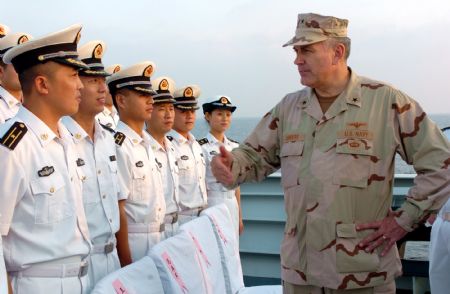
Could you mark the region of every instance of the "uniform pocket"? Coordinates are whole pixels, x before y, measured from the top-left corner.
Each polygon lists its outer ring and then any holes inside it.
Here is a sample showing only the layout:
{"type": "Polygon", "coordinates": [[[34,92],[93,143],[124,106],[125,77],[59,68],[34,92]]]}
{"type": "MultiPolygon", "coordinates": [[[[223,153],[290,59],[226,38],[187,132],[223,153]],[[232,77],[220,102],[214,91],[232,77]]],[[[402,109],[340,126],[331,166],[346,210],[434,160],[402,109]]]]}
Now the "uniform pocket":
{"type": "Polygon", "coordinates": [[[148,199],[151,192],[149,189],[148,184],[148,180],[150,179],[147,179],[148,176],[146,172],[146,168],[134,168],[132,171],[132,192],[128,199],[132,201],[141,201],[146,200],[148,199]]]}
{"type": "Polygon", "coordinates": [[[333,179],[333,183],[338,185],[362,188],[367,188],[370,169],[370,157],[373,153],[372,140],[345,138],[337,140],[335,167],[333,179]]]}
{"type": "Polygon", "coordinates": [[[89,169],[88,165],[83,165],[85,166],[77,167],[76,169],[78,177],[82,185],[82,192],[83,190],[82,196],[84,205],[91,205],[100,202],[100,196],[98,195],[98,191],[95,186],[98,185],[97,181],[97,177],[94,171],[89,169]]]}
{"type": "Polygon", "coordinates": [[[35,224],[48,224],[58,222],[65,218],[72,216],[74,213],[74,208],[70,203],[70,195],[66,195],[64,188],[65,184],[61,175],[56,172],[49,176],[39,178],[31,181],[31,190],[35,200],[35,224]]]}
{"type": "Polygon", "coordinates": [[[377,250],[372,253],[367,253],[362,249],[360,249],[358,245],[362,240],[362,236],[356,231],[355,224],[338,224],[336,227],[336,265],[338,273],[374,272],[378,270],[380,261],[377,250]]]}
{"type": "Polygon", "coordinates": [[[281,180],[284,188],[288,188],[293,186],[298,185],[298,179],[299,173],[300,163],[302,159],[304,145],[304,141],[297,141],[293,142],[287,142],[283,144],[280,151],[281,165],[281,171],[282,175],[281,180]]]}

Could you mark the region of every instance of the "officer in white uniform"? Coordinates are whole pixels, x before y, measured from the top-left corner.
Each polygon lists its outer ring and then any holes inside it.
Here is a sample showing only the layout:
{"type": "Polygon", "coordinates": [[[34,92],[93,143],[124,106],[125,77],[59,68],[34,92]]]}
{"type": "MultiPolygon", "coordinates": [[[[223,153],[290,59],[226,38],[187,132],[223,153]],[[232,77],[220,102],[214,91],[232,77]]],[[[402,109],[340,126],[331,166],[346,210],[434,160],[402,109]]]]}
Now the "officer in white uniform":
{"type": "Polygon", "coordinates": [[[117,255],[115,234],[120,227],[118,203],[123,197],[121,190],[118,184],[116,152],[112,130],[101,126],[94,117],[103,109],[107,86],[104,78],[109,75],[104,69],[101,59],[107,46],[103,41],[92,41],[78,48],[79,57],[90,69],[78,71],[84,87],[81,92],[81,100],[78,112],[71,117],[64,117],[63,122],[73,137],[78,154],[77,162],[77,174],[83,185],[83,202],[91,239],[93,246],[89,256],[89,274],[91,289],[101,279],[108,274],[120,268],[120,263],[117,255]]]}
{"type": "MultiPolygon", "coordinates": [[[[429,271],[430,289],[432,294],[448,293],[450,288],[450,281],[449,277],[450,269],[450,199],[446,202],[439,212],[432,226],[430,239],[429,266],[429,271]]],[[[442,130],[449,141],[450,139],[450,126],[442,130]]]]}
{"type": "Polygon", "coordinates": [[[206,207],[207,203],[206,185],[205,178],[206,167],[201,146],[190,131],[194,128],[196,118],[195,111],[200,108],[197,105],[197,100],[200,94],[200,87],[196,85],[189,85],[179,89],[174,92],[174,98],[175,116],[173,129],[169,133],[175,148],[176,158],[179,174],[179,202],[180,206],[179,219],[180,225],[199,216],[200,212],[206,207]]]}
{"type": "Polygon", "coordinates": [[[5,64],[2,59],[6,52],[15,46],[25,42],[32,38],[29,34],[23,33],[9,33],[8,35],[0,39],[0,123],[3,123],[15,115],[20,107],[22,98],[22,93],[18,75],[11,64],[5,64]]]}
{"type": "Polygon", "coordinates": [[[165,237],[168,238],[177,233],[179,225],[178,221],[179,203],[179,190],[178,167],[176,164],[175,149],[170,139],[166,135],[171,129],[173,125],[174,113],[173,103],[176,101],[173,98],[173,93],[175,89],[175,83],[170,77],[160,77],[152,81],[152,87],[158,93],[153,96],[154,104],[154,108],[151,119],[146,121],[147,131],[150,135],[150,141],[151,147],[155,155],[159,170],[161,171],[166,209],[166,214],[164,219],[165,227],[165,237]]]}
{"type": "Polygon", "coordinates": [[[80,293],[88,286],[87,265],[85,259],[89,255],[90,245],[88,228],[83,207],[81,182],[78,177],[76,164],[77,156],[71,135],[59,120],[62,116],[76,114],[79,104],[79,91],[83,87],[78,75],[79,68],[87,68],[85,64],[78,59],[77,44],[80,35],[81,25],[74,25],[68,28],[41,38],[28,41],[9,50],[2,59],[8,64],[12,62],[17,73],[24,77],[22,84],[25,104],[20,108],[16,116],[0,126],[0,204],[0,231],[3,236],[3,245],[6,268],[10,276],[14,293],[80,293]]]}
{"type": "MultiPolygon", "coordinates": [[[[108,88],[106,96],[105,105],[103,109],[96,117],[97,119],[101,124],[106,126],[112,129],[115,129],[119,120],[119,116],[116,108],[113,103],[112,97],[108,88]]],[[[113,65],[106,67],[105,70],[109,75],[111,75],[119,71],[122,67],[122,65],[118,64],[113,64],[113,65]]]]}
{"type": "MultiPolygon", "coordinates": [[[[231,190],[228,189],[218,182],[212,173],[210,164],[212,159],[215,155],[220,154],[219,147],[223,145],[229,152],[240,145],[236,142],[228,139],[223,132],[223,141],[217,139],[210,131],[206,136],[198,141],[203,150],[206,161],[206,180],[208,203],[209,208],[210,207],[224,202],[231,213],[233,224],[238,234],[240,225],[242,219],[240,205],[240,193],[239,188],[231,190]]],[[[236,110],[236,106],[233,106],[228,96],[220,96],[210,99],[210,101],[202,105],[203,113],[212,115],[214,110],[226,110],[232,113],[236,110]]]]}
{"type": "Polygon", "coordinates": [[[108,86],[120,115],[120,120],[116,129],[115,140],[117,148],[120,180],[125,188],[126,201],[120,204],[122,212],[126,215],[128,226],[122,226],[120,231],[128,236],[118,240],[125,249],[118,248],[122,250],[121,257],[122,266],[129,263],[129,258],[124,258],[127,254],[127,246],[131,254],[132,261],[136,261],[144,257],[151,248],[163,238],[165,206],[161,175],[158,169],[155,157],[150,146],[150,137],[144,130],[145,121],[152,115],[153,103],[152,95],[155,93],[151,86],[150,78],[155,68],[154,62],[142,62],[115,73],[107,79],[108,86]]]}

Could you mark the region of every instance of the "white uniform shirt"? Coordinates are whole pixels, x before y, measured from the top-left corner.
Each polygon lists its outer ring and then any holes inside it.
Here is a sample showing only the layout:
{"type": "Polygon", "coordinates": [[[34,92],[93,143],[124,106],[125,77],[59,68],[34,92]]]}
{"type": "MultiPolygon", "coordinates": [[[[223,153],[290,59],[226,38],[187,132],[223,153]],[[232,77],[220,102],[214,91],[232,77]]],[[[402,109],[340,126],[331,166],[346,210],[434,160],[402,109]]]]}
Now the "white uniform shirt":
{"type": "Polygon", "coordinates": [[[127,125],[120,120],[115,131],[122,133],[125,137],[122,143],[117,145],[117,149],[119,172],[119,176],[127,198],[125,208],[129,224],[137,223],[142,224],[148,224],[155,223],[160,224],[164,223],[165,209],[164,194],[162,188],[162,178],[156,163],[155,157],[150,147],[150,136],[143,130],[142,137],[139,135],[127,125]]]}
{"type": "Polygon", "coordinates": [[[22,122],[28,129],[24,136],[13,150],[0,145],[0,230],[3,237],[3,245],[5,261],[8,271],[15,271],[23,269],[32,264],[75,256],[84,257],[88,255],[90,248],[89,234],[82,201],[81,182],[78,178],[76,170],[76,161],[77,157],[71,135],[60,122],[58,126],[60,138],[56,136],[48,126],[24,107],[20,107],[16,116],[0,126],[0,137],[3,137],[15,122],[22,122]]]}
{"type": "Polygon", "coordinates": [[[7,120],[15,116],[18,111],[21,104],[20,102],[5,89],[1,86],[0,87],[0,123],[4,123],[7,120]]]}
{"type": "Polygon", "coordinates": [[[224,135],[224,143],[220,142],[209,132],[206,136],[207,142],[201,145],[206,161],[206,182],[207,190],[218,191],[224,191],[222,192],[231,191],[235,190],[229,190],[222,185],[222,184],[218,182],[212,173],[211,168],[211,161],[214,156],[220,153],[219,147],[223,145],[228,151],[230,151],[235,148],[239,146],[239,144],[230,140],[224,135]]]}
{"type": "Polygon", "coordinates": [[[0,235],[0,293],[8,293],[8,282],[6,272],[3,255],[3,252],[2,239],[0,235]]]}
{"type": "Polygon", "coordinates": [[[180,211],[179,210],[179,189],[178,168],[176,164],[175,151],[173,145],[169,139],[165,138],[165,142],[166,150],[149,134],[150,140],[150,146],[154,153],[159,170],[161,170],[164,195],[166,206],[166,214],[180,211]]]}
{"type": "Polygon", "coordinates": [[[205,178],[206,168],[202,150],[201,147],[192,134],[188,134],[189,140],[177,132],[173,130],[168,134],[172,139],[171,141],[175,149],[175,155],[179,173],[179,201],[182,210],[196,208],[206,206],[207,202],[206,185],[205,178]]]}
{"type": "Polygon", "coordinates": [[[115,239],[115,233],[119,230],[120,224],[119,218],[118,201],[123,198],[119,184],[117,172],[117,161],[116,150],[112,134],[106,130],[96,121],[94,127],[94,142],[89,136],[85,130],[71,117],[64,117],[63,122],[73,137],[78,155],[76,162],[78,176],[83,185],[83,202],[89,229],[91,239],[93,244],[102,244],[115,239]]]}
{"type": "Polygon", "coordinates": [[[113,105],[112,110],[112,111],[106,107],[105,106],[103,111],[97,114],[96,118],[98,122],[104,125],[113,129],[115,129],[117,126],[119,119],[119,117],[116,109],[113,105]]]}

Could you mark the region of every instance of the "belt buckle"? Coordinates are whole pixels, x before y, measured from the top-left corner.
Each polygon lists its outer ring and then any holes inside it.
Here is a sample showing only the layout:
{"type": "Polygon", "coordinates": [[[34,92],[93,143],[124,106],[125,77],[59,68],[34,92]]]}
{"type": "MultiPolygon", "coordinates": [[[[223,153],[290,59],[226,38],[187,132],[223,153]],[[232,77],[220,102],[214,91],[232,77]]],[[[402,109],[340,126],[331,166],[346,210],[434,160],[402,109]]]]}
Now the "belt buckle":
{"type": "Polygon", "coordinates": [[[160,225],[159,232],[164,232],[165,230],[165,224],[163,223],[161,224],[160,225]]]}
{"type": "Polygon", "coordinates": [[[104,253],[107,254],[111,253],[114,249],[114,243],[112,242],[109,243],[104,246],[104,253]]]}
{"type": "Polygon", "coordinates": [[[80,277],[84,277],[88,272],[89,264],[88,262],[84,262],[80,267],[78,276],[80,277]]]}

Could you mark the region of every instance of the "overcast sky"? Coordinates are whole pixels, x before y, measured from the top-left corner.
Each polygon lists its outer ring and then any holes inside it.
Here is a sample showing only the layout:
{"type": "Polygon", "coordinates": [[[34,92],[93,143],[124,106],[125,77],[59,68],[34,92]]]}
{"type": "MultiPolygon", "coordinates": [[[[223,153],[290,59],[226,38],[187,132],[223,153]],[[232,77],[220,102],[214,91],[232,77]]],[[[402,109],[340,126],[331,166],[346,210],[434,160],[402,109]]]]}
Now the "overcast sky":
{"type": "Polygon", "coordinates": [[[157,68],[153,77],[165,75],[172,77],[180,87],[190,83],[199,84],[202,90],[201,101],[216,95],[228,95],[237,107],[236,116],[261,116],[277,103],[285,94],[300,89],[299,76],[293,63],[293,49],[280,47],[294,35],[297,13],[314,12],[349,19],[349,36],[352,40],[352,51],[348,63],[358,74],[387,82],[402,90],[418,101],[428,113],[450,113],[450,4],[449,0],[339,0],[291,0],[287,1],[263,0],[229,0],[223,1],[201,0],[123,0],[95,1],[91,0],[65,1],[43,1],[6,0],[2,3],[0,22],[9,26],[12,31],[30,32],[35,38],[75,23],[84,24],[80,44],[96,39],[104,40],[108,46],[104,59],[105,64],[119,63],[125,66],[145,60],[155,61],[157,68]]]}

